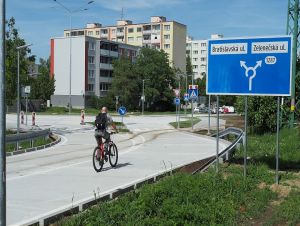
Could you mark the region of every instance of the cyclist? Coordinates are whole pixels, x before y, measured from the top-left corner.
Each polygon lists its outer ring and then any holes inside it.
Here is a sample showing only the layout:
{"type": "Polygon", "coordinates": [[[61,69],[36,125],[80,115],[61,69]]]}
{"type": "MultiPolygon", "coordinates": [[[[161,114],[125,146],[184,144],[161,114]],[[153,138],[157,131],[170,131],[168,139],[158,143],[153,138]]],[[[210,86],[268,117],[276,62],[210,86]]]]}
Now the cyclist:
{"type": "Polygon", "coordinates": [[[100,147],[100,145],[102,142],[102,138],[106,139],[105,140],[105,143],[109,143],[110,141],[110,133],[106,131],[110,125],[116,132],[118,132],[116,127],[113,121],[111,116],[108,114],[108,110],[106,106],[102,107],[99,113],[96,117],[95,124],[96,127],[94,136],[95,136],[97,143],[100,147]]]}

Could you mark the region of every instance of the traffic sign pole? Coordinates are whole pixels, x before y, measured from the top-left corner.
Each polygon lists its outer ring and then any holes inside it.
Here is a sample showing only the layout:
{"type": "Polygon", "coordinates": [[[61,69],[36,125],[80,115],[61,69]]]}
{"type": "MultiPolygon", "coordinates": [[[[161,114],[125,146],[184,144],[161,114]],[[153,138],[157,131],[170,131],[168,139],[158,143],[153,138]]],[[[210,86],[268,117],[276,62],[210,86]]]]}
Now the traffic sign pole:
{"type": "Polygon", "coordinates": [[[178,119],[177,128],[180,128],[180,103],[178,106],[178,119]]]}
{"type": "Polygon", "coordinates": [[[216,173],[218,173],[219,169],[219,96],[217,96],[217,129],[216,144],[216,173]]]}
{"type": "Polygon", "coordinates": [[[248,98],[249,97],[245,96],[245,117],[244,122],[245,120],[244,131],[244,177],[246,177],[247,171],[246,172],[247,162],[247,135],[248,119],[248,98]]]}
{"type": "Polygon", "coordinates": [[[278,173],[279,169],[279,133],[280,127],[279,129],[280,125],[279,123],[280,115],[280,97],[278,97],[277,102],[277,127],[276,144],[276,183],[278,186],[279,182],[279,177],[278,173]]]}
{"type": "Polygon", "coordinates": [[[211,106],[210,108],[211,102],[211,95],[209,95],[209,99],[208,110],[208,135],[210,135],[210,134],[211,120],[210,122],[211,118],[211,106]]]}

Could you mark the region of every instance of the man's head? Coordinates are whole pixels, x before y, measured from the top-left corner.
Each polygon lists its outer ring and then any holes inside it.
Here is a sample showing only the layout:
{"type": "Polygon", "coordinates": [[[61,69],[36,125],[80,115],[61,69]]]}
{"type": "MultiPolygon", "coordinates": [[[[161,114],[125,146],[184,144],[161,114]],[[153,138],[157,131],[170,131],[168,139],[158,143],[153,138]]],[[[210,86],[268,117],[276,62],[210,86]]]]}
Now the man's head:
{"type": "Polygon", "coordinates": [[[101,113],[107,113],[107,107],[103,106],[101,109],[101,113]]]}

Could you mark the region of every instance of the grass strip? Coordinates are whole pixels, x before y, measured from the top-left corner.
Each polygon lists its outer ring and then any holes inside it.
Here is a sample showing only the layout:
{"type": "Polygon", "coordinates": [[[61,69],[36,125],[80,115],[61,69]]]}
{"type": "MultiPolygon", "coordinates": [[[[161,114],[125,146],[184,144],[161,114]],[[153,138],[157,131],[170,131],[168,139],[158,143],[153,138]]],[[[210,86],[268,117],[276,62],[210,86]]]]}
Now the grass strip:
{"type": "MultiPolygon", "coordinates": [[[[182,128],[187,128],[192,127],[192,120],[189,116],[188,118],[181,118],[181,121],[179,123],[179,127],[182,128]],[[184,119],[186,120],[183,120],[184,119]]],[[[176,122],[170,122],[169,124],[175,128],[177,128],[178,123],[176,122]]],[[[201,121],[199,118],[194,118],[193,121],[194,125],[201,121]]]]}

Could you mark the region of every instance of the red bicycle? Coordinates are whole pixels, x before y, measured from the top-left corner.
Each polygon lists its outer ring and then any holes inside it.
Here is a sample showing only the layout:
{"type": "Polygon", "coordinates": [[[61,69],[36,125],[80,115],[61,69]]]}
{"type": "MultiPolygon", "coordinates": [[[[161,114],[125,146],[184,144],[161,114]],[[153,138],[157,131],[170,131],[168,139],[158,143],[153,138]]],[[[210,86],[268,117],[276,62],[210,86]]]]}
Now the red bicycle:
{"type": "MultiPolygon", "coordinates": [[[[116,167],[118,160],[118,150],[116,145],[110,138],[110,141],[108,142],[102,142],[102,139],[100,145],[96,146],[93,153],[93,166],[96,172],[100,172],[102,170],[104,163],[108,161],[108,159],[111,166],[112,167],[116,167]]],[[[112,132],[109,134],[113,134],[116,132],[112,132]]]]}

